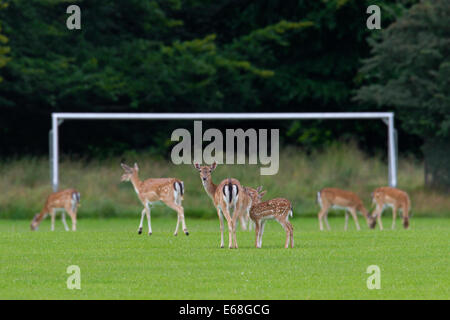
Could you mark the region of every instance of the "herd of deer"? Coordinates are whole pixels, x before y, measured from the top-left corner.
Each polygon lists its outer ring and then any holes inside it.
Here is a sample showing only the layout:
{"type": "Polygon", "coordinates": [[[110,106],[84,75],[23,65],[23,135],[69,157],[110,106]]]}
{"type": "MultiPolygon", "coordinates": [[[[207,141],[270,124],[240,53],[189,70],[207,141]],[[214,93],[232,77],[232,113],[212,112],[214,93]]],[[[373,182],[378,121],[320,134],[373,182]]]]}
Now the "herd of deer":
{"type": "MultiPolygon", "coordinates": [[[[224,248],[224,226],[223,217],[225,217],[228,226],[229,248],[238,248],[236,237],[236,226],[239,218],[242,229],[251,229],[250,218],[255,226],[256,237],[255,244],[257,248],[261,247],[265,224],[267,220],[274,219],[280,223],[286,232],[285,248],[293,247],[294,243],[293,234],[293,227],[289,220],[293,214],[291,201],[283,198],[277,198],[266,201],[261,201],[265,193],[260,185],[257,189],[243,186],[238,180],[231,178],[224,179],[219,185],[213,184],[211,175],[218,165],[214,162],[211,166],[194,165],[199,172],[204,189],[212,200],[219,218],[221,235],[220,248],[224,248]]],[[[347,230],[349,213],[353,216],[357,230],[361,230],[356,216],[359,211],[365,218],[369,227],[374,229],[377,221],[382,231],[381,215],[385,207],[392,207],[393,213],[393,219],[392,228],[395,228],[397,211],[401,210],[403,214],[403,225],[406,230],[409,226],[410,199],[406,192],[392,187],[382,187],[374,190],[372,194],[372,202],[377,205],[372,215],[367,211],[361,200],[355,193],[335,188],[325,188],[318,192],[317,199],[321,209],[318,215],[320,230],[323,230],[323,220],[330,231],[327,216],[330,208],[340,208],[345,210],[345,230],[347,230]]],[[[181,222],[184,234],[188,235],[182,203],[184,192],[184,185],[181,180],[174,178],[153,178],[142,181],[138,177],[139,168],[136,162],[133,167],[121,163],[124,172],[120,181],[131,181],[136,193],[143,206],[138,232],[142,233],[144,218],[146,214],[148,225],[148,234],[152,235],[151,220],[151,203],[161,201],[177,212],[178,218],[174,235],[176,236],[181,222]]],[[[50,194],[40,213],[35,215],[31,224],[31,230],[35,230],[48,213],[51,217],[51,228],[53,232],[56,210],[62,210],[62,219],[65,229],[69,230],[65,218],[64,209],[72,219],[72,230],[76,231],[77,210],[80,203],[80,193],[72,188],[50,194]]]]}

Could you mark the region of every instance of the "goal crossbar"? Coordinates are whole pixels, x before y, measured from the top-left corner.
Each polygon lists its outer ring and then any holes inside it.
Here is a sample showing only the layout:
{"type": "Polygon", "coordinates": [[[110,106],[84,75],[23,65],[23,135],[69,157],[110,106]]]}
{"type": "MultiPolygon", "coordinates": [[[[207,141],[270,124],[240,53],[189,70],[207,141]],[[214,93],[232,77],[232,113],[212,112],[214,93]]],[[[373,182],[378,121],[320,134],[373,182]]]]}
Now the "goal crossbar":
{"type": "Polygon", "coordinates": [[[59,182],[59,134],[58,129],[64,120],[303,120],[339,119],[346,120],[381,119],[387,125],[388,135],[388,181],[389,185],[395,187],[397,184],[397,142],[396,131],[394,125],[394,112],[350,112],[330,113],[325,113],[52,113],[52,127],[49,138],[50,146],[50,159],[51,179],[54,192],[58,190],[59,182]]]}

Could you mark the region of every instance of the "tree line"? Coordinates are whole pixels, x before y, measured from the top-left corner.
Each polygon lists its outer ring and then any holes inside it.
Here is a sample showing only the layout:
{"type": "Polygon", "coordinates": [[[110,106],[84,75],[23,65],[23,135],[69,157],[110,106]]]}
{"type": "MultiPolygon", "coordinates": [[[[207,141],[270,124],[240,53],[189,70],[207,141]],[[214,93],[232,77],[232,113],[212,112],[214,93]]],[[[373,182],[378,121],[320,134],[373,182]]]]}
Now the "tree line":
{"type": "MultiPolygon", "coordinates": [[[[0,10],[0,130],[1,156],[47,153],[50,112],[242,112],[395,111],[400,140],[400,151],[423,155],[422,145],[438,137],[439,143],[448,139],[448,54],[449,28],[446,24],[449,8],[447,1],[387,0],[375,2],[381,9],[382,30],[368,30],[366,9],[374,1],[340,0],[319,1],[231,0],[210,1],[202,0],[180,0],[74,1],[81,8],[82,30],[68,30],[66,24],[68,3],[63,0],[2,0],[9,5],[0,10]]],[[[188,124],[176,122],[88,123],[65,123],[61,135],[67,152],[96,156],[119,153],[131,149],[151,149],[159,152],[166,151],[171,130],[188,124]]],[[[234,122],[235,127],[280,127],[282,143],[296,145],[309,149],[325,146],[336,138],[355,140],[368,151],[386,146],[384,123],[335,121],[275,122],[234,122]]],[[[212,127],[225,128],[230,123],[208,123],[212,127]]]]}

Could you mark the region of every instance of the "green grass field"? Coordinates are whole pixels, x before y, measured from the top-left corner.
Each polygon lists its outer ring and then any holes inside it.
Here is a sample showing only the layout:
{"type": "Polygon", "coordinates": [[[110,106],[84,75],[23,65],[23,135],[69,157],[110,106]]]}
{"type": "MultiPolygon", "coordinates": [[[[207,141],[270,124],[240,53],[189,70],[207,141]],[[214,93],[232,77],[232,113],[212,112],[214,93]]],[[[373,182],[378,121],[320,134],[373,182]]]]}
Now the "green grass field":
{"type": "Polygon", "coordinates": [[[267,225],[262,249],[254,249],[254,232],[238,231],[239,250],[219,249],[219,229],[217,220],[186,219],[190,235],[179,234],[177,238],[172,235],[176,219],[161,218],[152,220],[153,236],[136,234],[138,219],[79,219],[77,232],[65,232],[58,218],[55,232],[50,232],[49,218],[45,220],[37,232],[29,232],[29,220],[0,220],[0,299],[449,299],[450,275],[449,242],[450,218],[412,218],[411,230],[390,229],[391,220],[383,219],[386,231],[370,230],[364,225],[362,231],[356,232],[351,222],[348,233],[343,231],[344,217],[330,218],[331,232],[319,232],[316,218],[294,218],[295,249],[283,249],[285,235],[280,225],[271,220],[267,225]],[[66,286],[67,276],[66,270],[69,265],[78,265],[81,270],[81,290],[69,290],[66,286]],[[378,265],[381,270],[381,290],[368,290],[366,283],[368,276],[366,270],[369,265],[378,265]]]}

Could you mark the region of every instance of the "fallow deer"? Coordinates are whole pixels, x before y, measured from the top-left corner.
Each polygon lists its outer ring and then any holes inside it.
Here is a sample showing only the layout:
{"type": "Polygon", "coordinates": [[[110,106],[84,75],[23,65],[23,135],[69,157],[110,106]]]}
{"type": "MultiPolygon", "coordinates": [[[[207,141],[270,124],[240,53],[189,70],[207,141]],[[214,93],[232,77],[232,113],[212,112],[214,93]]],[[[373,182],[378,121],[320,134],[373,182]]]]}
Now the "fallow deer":
{"type": "Polygon", "coordinates": [[[245,192],[251,197],[252,201],[250,212],[250,217],[255,224],[255,231],[256,235],[255,246],[261,249],[265,223],[269,219],[274,219],[278,221],[286,231],[285,249],[289,247],[293,248],[294,244],[293,227],[289,220],[289,216],[292,217],[293,213],[291,202],[289,200],[282,198],[277,198],[262,202],[260,202],[266,191],[261,192],[262,187],[258,187],[258,189],[245,188],[245,192]]]}
{"type": "Polygon", "coordinates": [[[62,221],[64,225],[66,231],[69,231],[69,228],[66,222],[65,215],[66,210],[71,218],[72,222],[72,231],[76,231],[77,215],[77,210],[80,203],[80,194],[77,190],[73,189],[68,189],[57,192],[55,192],[49,195],[44,206],[41,211],[41,212],[35,215],[31,223],[30,227],[32,231],[37,230],[42,220],[50,213],[51,219],[51,231],[54,231],[55,223],[55,215],[57,210],[62,210],[62,221]]]}
{"type": "Polygon", "coordinates": [[[174,235],[177,235],[180,222],[182,223],[182,227],[185,234],[189,235],[185,222],[184,213],[184,209],[181,202],[182,202],[184,194],[184,184],[181,180],[174,178],[153,178],[142,181],[138,177],[139,168],[136,162],[132,168],[127,165],[122,163],[121,165],[124,170],[124,173],[121,178],[121,181],[131,181],[136,193],[144,208],[141,213],[141,218],[138,230],[138,234],[142,234],[144,215],[147,215],[148,227],[148,234],[152,235],[151,220],[151,211],[150,207],[154,202],[161,201],[177,212],[178,219],[174,235]]]}
{"type": "Polygon", "coordinates": [[[386,207],[392,207],[393,216],[392,229],[395,229],[396,220],[397,214],[397,210],[401,210],[403,218],[403,225],[405,229],[409,229],[409,216],[411,205],[410,198],[406,192],[396,188],[390,187],[381,187],[374,190],[372,194],[372,202],[377,205],[372,215],[373,220],[372,223],[372,227],[375,227],[376,221],[377,219],[381,231],[383,229],[381,215],[383,211],[386,207]]]}
{"type": "Polygon", "coordinates": [[[321,232],[323,229],[323,224],[322,220],[324,219],[328,230],[331,230],[327,219],[329,208],[345,209],[345,223],[344,230],[346,231],[348,228],[349,211],[353,218],[358,232],[360,229],[357,216],[358,211],[362,213],[366,220],[369,227],[373,228],[372,225],[372,219],[368,213],[361,200],[355,193],[337,188],[325,188],[317,193],[317,200],[321,208],[320,212],[318,213],[319,225],[321,232]]]}
{"type": "Polygon", "coordinates": [[[241,210],[237,209],[236,205],[242,192],[242,186],[238,180],[230,178],[224,179],[219,185],[215,185],[212,181],[211,173],[216,169],[218,163],[214,162],[211,166],[201,166],[197,163],[193,165],[199,172],[202,183],[206,192],[212,200],[217,212],[219,218],[221,235],[220,247],[224,248],[223,229],[223,215],[227,221],[229,236],[229,248],[238,248],[236,237],[236,227],[237,218],[240,218],[240,214],[241,210]],[[233,209],[233,213],[231,216],[231,209],[233,209]]]}

